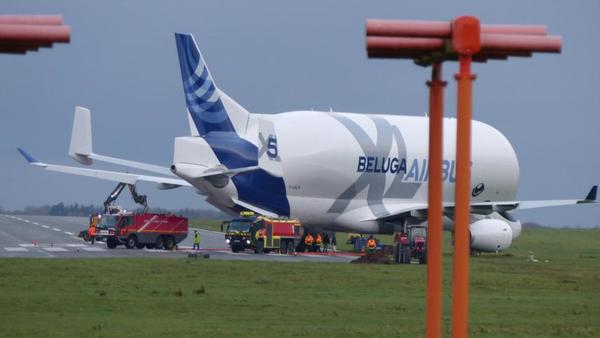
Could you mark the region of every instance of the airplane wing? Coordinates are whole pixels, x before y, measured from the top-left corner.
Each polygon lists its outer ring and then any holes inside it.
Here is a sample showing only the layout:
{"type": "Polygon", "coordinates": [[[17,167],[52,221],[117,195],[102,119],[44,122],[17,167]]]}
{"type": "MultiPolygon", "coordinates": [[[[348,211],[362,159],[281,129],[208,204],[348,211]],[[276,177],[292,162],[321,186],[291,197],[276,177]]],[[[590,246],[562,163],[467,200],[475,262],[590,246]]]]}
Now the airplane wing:
{"type": "MultiPolygon", "coordinates": [[[[594,185],[590,190],[584,199],[549,200],[527,201],[508,201],[486,202],[471,203],[471,213],[476,214],[488,214],[494,212],[500,212],[518,210],[524,210],[537,208],[563,206],[594,203],[597,203],[597,196],[598,186],[594,185]]],[[[390,220],[407,213],[414,212],[427,212],[427,203],[414,203],[409,202],[403,203],[370,206],[352,210],[347,214],[353,213],[352,217],[357,218],[361,218],[361,221],[378,220],[390,220]]],[[[454,211],[454,203],[444,203],[444,214],[452,214],[454,211]]]]}
{"type": "Polygon", "coordinates": [[[490,211],[488,212],[497,211],[524,210],[537,208],[550,207],[573,205],[582,204],[596,203],[598,187],[596,184],[590,190],[584,199],[547,200],[527,201],[517,201],[493,202],[473,203],[471,206],[472,212],[477,213],[482,213],[476,211],[490,211]]]}
{"type": "Polygon", "coordinates": [[[74,167],[61,165],[49,164],[39,161],[19,147],[18,150],[21,154],[31,165],[42,168],[47,170],[71,174],[96,178],[110,181],[126,183],[133,185],[140,181],[144,181],[157,183],[159,189],[169,189],[184,186],[190,186],[192,185],[182,179],[167,177],[153,176],[130,173],[93,169],[74,167]]]}

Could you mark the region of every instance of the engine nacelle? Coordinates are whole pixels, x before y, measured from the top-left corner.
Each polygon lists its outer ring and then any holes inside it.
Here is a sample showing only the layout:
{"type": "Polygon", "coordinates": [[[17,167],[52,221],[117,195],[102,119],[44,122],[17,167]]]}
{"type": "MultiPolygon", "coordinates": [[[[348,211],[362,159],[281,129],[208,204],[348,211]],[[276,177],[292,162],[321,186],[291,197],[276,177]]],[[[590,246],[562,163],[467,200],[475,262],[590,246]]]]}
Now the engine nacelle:
{"type": "Polygon", "coordinates": [[[490,252],[502,251],[510,247],[513,237],[512,229],[507,222],[495,219],[483,219],[470,224],[471,244],[472,248],[479,251],[490,252]]]}

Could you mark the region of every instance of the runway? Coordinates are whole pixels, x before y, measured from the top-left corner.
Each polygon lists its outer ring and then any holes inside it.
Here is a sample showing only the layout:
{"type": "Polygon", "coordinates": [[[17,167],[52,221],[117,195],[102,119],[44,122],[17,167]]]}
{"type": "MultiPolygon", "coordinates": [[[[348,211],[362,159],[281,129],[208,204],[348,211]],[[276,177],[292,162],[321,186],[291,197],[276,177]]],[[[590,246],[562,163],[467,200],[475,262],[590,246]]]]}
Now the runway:
{"type": "Polygon", "coordinates": [[[81,258],[138,257],[185,258],[191,253],[193,230],[199,230],[202,238],[200,253],[209,253],[211,259],[237,260],[257,260],[293,262],[302,261],[331,262],[349,262],[357,257],[349,255],[326,256],[320,255],[302,255],[294,256],[275,254],[258,255],[250,252],[238,253],[232,253],[224,241],[224,233],[190,228],[188,236],[184,241],[179,244],[177,251],[171,251],[147,249],[127,249],[123,246],[119,246],[115,249],[107,249],[105,242],[97,242],[93,245],[76,236],[80,231],[87,228],[88,221],[86,217],[41,216],[37,215],[1,215],[0,217],[0,258],[16,257],[37,258],[81,258]]]}

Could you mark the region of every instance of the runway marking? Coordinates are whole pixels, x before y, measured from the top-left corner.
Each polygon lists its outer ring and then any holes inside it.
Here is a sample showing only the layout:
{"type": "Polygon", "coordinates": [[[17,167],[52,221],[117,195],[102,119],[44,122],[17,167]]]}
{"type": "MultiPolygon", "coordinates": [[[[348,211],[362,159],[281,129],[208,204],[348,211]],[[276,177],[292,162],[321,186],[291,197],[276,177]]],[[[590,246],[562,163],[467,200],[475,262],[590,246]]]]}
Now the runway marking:
{"type": "Polygon", "coordinates": [[[24,222],[29,223],[30,223],[30,221],[25,219],[24,222]]]}
{"type": "Polygon", "coordinates": [[[102,252],[106,251],[106,249],[98,247],[93,247],[85,246],[87,247],[82,247],[82,250],[90,252],[102,252]]]}
{"type": "Polygon", "coordinates": [[[71,232],[65,231],[64,233],[68,235],[72,236],[75,235],[71,232]]]}
{"type": "Polygon", "coordinates": [[[157,253],[165,253],[170,252],[166,250],[150,249],[145,248],[142,250],[146,252],[157,253]]]}
{"type": "Polygon", "coordinates": [[[38,225],[40,224],[36,222],[34,222],[31,224],[38,225]]]}
{"type": "Polygon", "coordinates": [[[51,229],[58,232],[63,231],[61,229],[57,228],[56,228],[51,229]]]}
{"type": "Polygon", "coordinates": [[[81,248],[84,247],[88,247],[84,244],[67,244],[64,246],[71,247],[77,247],[81,248]]]}
{"type": "Polygon", "coordinates": [[[42,227],[47,228],[48,228],[50,227],[46,225],[42,225],[42,227]]]}
{"type": "Polygon", "coordinates": [[[16,219],[20,221],[24,220],[21,218],[19,218],[17,217],[16,219]]]}
{"type": "Polygon", "coordinates": [[[43,250],[50,252],[67,252],[70,250],[60,247],[44,247],[43,250]]]}
{"type": "Polygon", "coordinates": [[[35,244],[28,243],[26,244],[19,244],[20,247],[28,248],[29,247],[35,247],[35,244]]]}
{"type": "Polygon", "coordinates": [[[4,248],[6,251],[13,252],[28,252],[28,249],[23,247],[6,247],[4,248]]]}

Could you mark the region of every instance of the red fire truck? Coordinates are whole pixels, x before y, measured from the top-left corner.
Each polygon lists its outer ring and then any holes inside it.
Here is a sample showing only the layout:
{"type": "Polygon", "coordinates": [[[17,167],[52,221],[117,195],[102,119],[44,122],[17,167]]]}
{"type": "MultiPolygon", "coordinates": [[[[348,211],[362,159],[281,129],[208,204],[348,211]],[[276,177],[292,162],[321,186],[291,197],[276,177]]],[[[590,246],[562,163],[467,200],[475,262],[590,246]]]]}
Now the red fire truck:
{"type": "Polygon", "coordinates": [[[287,219],[260,217],[250,226],[251,241],[256,253],[267,253],[273,250],[277,250],[282,253],[293,254],[298,243],[303,234],[303,228],[300,222],[295,219],[287,219]]]}
{"type": "Polygon", "coordinates": [[[178,242],[179,243],[187,237],[188,231],[188,218],[168,214],[146,213],[138,214],[130,213],[120,213],[116,214],[103,214],[97,227],[98,238],[100,235],[106,239],[107,247],[112,249],[117,247],[118,245],[123,244],[129,249],[138,248],[151,248],[172,250],[178,242]]]}

